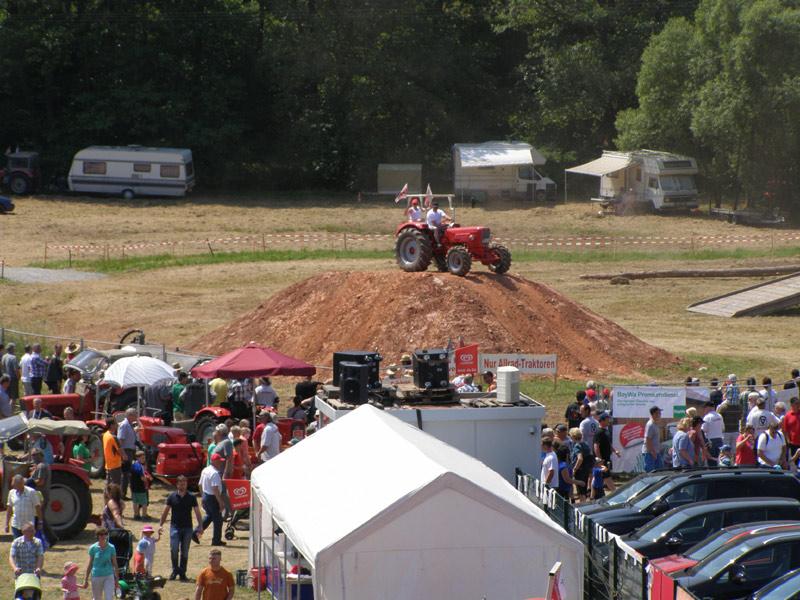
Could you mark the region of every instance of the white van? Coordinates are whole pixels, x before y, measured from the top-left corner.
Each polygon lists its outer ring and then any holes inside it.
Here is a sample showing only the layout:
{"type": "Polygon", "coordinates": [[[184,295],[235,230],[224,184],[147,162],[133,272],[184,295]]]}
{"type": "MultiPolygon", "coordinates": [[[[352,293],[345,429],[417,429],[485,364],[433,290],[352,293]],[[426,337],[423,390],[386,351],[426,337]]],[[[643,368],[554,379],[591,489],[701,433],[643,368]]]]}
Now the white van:
{"type": "Polygon", "coordinates": [[[132,199],[137,196],[183,196],[195,186],[195,175],[191,149],[153,148],[131,145],[129,146],[94,146],[81,150],[75,155],[68,177],[69,189],[74,192],[120,195],[126,199],[132,199]]]}

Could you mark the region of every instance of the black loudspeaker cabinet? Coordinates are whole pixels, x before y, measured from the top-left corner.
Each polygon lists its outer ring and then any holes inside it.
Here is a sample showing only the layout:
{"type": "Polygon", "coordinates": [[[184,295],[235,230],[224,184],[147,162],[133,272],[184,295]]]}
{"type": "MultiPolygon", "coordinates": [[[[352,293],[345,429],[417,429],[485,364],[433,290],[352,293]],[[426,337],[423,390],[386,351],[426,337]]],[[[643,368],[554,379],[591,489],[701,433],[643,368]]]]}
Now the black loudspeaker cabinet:
{"type": "Polygon", "coordinates": [[[415,386],[422,389],[433,388],[447,388],[449,384],[449,360],[448,351],[444,349],[434,349],[432,350],[415,350],[412,355],[413,372],[414,382],[415,386]]]}
{"type": "Polygon", "coordinates": [[[370,366],[369,372],[366,378],[366,382],[371,388],[376,389],[381,387],[381,379],[379,369],[382,358],[377,352],[356,351],[333,352],[333,386],[342,387],[339,379],[340,373],[340,364],[345,361],[370,366]]]}
{"type": "Polygon", "coordinates": [[[340,384],[340,400],[349,404],[363,404],[367,402],[368,390],[371,386],[367,381],[370,375],[371,365],[348,361],[341,361],[338,366],[338,372],[340,384]]]}

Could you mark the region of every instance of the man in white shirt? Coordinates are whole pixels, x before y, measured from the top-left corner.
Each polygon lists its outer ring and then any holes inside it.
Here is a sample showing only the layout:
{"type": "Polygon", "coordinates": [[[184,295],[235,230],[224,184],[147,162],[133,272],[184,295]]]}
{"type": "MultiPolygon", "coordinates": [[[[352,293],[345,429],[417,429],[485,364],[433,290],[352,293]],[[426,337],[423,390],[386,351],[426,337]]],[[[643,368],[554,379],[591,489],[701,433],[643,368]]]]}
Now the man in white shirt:
{"type": "Polygon", "coordinates": [[[721,415],[716,411],[714,402],[710,400],[705,403],[705,414],[703,418],[702,430],[711,447],[709,452],[714,458],[718,458],[720,450],[723,444],[723,437],[724,423],[721,415]]]}
{"type": "Polygon", "coordinates": [[[437,202],[435,202],[431,205],[431,209],[428,212],[426,218],[427,225],[434,231],[434,235],[437,245],[440,244],[441,234],[446,228],[446,223],[453,221],[450,217],[440,210],[437,202]]]}
{"type": "Polygon", "coordinates": [[[24,347],[24,353],[20,360],[21,378],[24,394],[26,396],[34,394],[34,391],[32,381],[31,362],[32,358],[32,346],[27,343],[24,347]]]}
{"type": "Polygon", "coordinates": [[[281,435],[277,427],[273,421],[273,417],[271,413],[267,413],[267,420],[262,434],[260,447],[261,451],[259,457],[262,462],[266,461],[277,456],[280,452],[281,435]]]}
{"type": "Polygon", "coordinates": [[[258,408],[274,408],[279,399],[276,392],[271,385],[271,381],[268,377],[260,378],[260,385],[255,388],[255,400],[258,408]]]}
{"type": "Polygon", "coordinates": [[[766,432],[758,436],[756,446],[759,465],[781,469],[785,463],[785,439],[782,432],[778,431],[778,424],[772,421],[768,427],[766,432]]]}
{"type": "Polygon", "coordinates": [[[583,440],[586,442],[590,449],[594,449],[594,437],[596,432],[599,427],[599,423],[593,416],[590,408],[588,404],[583,404],[580,409],[581,415],[583,419],[580,424],[579,428],[583,436],[583,440]]]}
{"type": "Polygon", "coordinates": [[[766,399],[758,395],[755,409],[751,410],[747,419],[747,424],[753,426],[755,439],[758,440],[761,434],[767,431],[770,424],[779,424],[779,419],[771,412],[765,408],[766,403],[766,399]]]}
{"type": "Polygon", "coordinates": [[[544,455],[540,476],[540,481],[549,487],[554,489],[558,488],[559,483],[558,466],[558,462],[557,457],[552,448],[553,442],[551,438],[546,437],[542,439],[541,449],[544,455]]]}
{"type": "Polygon", "coordinates": [[[202,522],[202,528],[196,528],[193,533],[193,540],[199,544],[198,536],[213,522],[212,546],[223,546],[227,544],[222,539],[222,527],[223,519],[221,509],[225,492],[221,476],[221,471],[225,459],[220,455],[215,453],[211,456],[209,465],[202,470],[198,485],[202,493],[202,505],[205,512],[202,522]]]}
{"type": "Polygon", "coordinates": [[[34,489],[25,485],[25,480],[22,475],[18,474],[13,477],[7,501],[7,514],[5,530],[8,534],[10,528],[15,539],[22,535],[23,525],[28,522],[34,522],[34,518],[38,519],[37,523],[42,527],[42,516],[41,501],[38,492],[34,489]]]}

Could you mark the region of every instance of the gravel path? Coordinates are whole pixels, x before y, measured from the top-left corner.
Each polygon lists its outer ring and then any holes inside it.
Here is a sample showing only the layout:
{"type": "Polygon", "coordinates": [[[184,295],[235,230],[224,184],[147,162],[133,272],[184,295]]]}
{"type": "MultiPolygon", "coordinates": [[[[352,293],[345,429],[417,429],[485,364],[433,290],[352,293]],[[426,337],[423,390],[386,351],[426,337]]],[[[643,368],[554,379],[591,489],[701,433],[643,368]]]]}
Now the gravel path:
{"type": "Polygon", "coordinates": [[[71,270],[59,270],[40,268],[33,268],[29,267],[15,268],[5,267],[4,272],[4,277],[9,280],[20,283],[57,283],[61,282],[103,278],[108,276],[104,274],[71,270]]]}

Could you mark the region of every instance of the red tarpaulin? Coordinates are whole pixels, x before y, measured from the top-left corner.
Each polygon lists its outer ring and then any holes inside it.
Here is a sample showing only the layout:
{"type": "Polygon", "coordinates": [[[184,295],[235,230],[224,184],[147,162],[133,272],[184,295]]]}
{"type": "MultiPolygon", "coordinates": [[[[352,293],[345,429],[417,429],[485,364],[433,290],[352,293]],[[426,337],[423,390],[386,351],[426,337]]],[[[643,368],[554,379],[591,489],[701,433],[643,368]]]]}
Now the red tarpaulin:
{"type": "Polygon", "coordinates": [[[306,363],[254,343],[247,345],[192,369],[191,373],[193,377],[209,379],[216,377],[241,379],[247,377],[259,377],[283,375],[289,375],[302,376],[315,374],[315,367],[306,363]]]}

